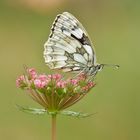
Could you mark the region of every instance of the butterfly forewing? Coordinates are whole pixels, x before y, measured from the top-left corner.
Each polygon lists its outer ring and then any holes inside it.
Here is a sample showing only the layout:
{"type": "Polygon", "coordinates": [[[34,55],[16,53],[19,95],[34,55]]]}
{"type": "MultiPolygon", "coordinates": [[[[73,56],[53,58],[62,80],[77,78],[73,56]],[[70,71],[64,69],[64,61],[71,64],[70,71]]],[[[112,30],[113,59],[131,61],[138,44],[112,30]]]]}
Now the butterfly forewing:
{"type": "Polygon", "coordinates": [[[81,24],[74,16],[67,12],[64,12],[56,17],[56,18],[51,29],[51,33],[47,42],[45,43],[44,48],[45,48],[44,53],[45,63],[52,69],[61,69],[64,71],[81,71],[90,66],[93,66],[96,62],[95,63],[96,59],[95,53],[92,47],[91,42],[84,28],[81,24]]]}

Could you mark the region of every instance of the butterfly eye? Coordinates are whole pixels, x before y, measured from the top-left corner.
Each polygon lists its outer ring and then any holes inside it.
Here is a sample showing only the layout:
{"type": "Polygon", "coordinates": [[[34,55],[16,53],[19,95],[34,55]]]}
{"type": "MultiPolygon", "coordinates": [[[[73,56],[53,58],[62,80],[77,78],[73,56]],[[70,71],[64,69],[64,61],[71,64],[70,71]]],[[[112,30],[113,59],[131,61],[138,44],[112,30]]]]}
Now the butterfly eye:
{"type": "Polygon", "coordinates": [[[98,65],[97,69],[98,67],[98,71],[99,71],[103,68],[102,67],[101,65],[98,65]]]}

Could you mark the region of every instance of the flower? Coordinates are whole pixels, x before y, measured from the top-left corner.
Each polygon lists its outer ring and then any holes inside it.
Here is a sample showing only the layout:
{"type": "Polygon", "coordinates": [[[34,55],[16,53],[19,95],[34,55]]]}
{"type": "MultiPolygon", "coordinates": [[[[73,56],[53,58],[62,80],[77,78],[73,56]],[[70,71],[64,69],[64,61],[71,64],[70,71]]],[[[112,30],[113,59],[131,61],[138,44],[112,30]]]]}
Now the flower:
{"type": "Polygon", "coordinates": [[[54,74],[53,73],[52,78],[56,80],[60,80],[62,77],[62,75],[58,74],[54,74]]]}
{"type": "Polygon", "coordinates": [[[70,81],[69,82],[73,85],[77,85],[79,81],[78,79],[70,79],[70,81]]]}
{"type": "Polygon", "coordinates": [[[16,80],[16,85],[17,87],[21,87],[24,83],[25,82],[25,78],[24,75],[19,76],[16,80]]]}
{"type": "Polygon", "coordinates": [[[47,81],[41,80],[38,78],[34,80],[34,84],[36,88],[43,88],[47,85],[47,81]]]}
{"type": "Polygon", "coordinates": [[[29,74],[29,78],[34,79],[37,77],[37,73],[35,69],[33,68],[28,68],[27,71],[28,76],[29,74]]]}
{"type": "Polygon", "coordinates": [[[43,74],[38,74],[36,70],[33,68],[30,68],[26,69],[26,74],[24,75],[19,76],[16,81],[16,85],[17,87],[25,90],[29,92],[28,93],[34,100],[35,101],[44,107],[46,110],[51,111],[53,110],[58,111],[64,110],[64,109],[69,107],[76,103],[80,100],[95,86],[94,82],[90,81],[89,81],[88,77],[84,74],[80,74],[80,75],[74,78],[68,79],[70,78],[66,79],[60,74],[53,74],[49,75],[43,74]]]}
{"type": "Polygon", "coordinates": [[[44,74],[40,74],[39,76],[38,74],[38,79],[42,80],[43,81],[47,80],[49,78],[44,74]]]}
{"type": "Polygon", "coordinates": [[[67,82],[65,81],[58,81],[56,84],[57,87],[61,88],[65,88],[67,84],[67,82]]]}
{"type": "Polygon", "coordinates": [[[95,84],[95,82],[94,84],[91,80],[89,83],[88,81],[88,87],[91,88],[96,85],[95,84]]]}

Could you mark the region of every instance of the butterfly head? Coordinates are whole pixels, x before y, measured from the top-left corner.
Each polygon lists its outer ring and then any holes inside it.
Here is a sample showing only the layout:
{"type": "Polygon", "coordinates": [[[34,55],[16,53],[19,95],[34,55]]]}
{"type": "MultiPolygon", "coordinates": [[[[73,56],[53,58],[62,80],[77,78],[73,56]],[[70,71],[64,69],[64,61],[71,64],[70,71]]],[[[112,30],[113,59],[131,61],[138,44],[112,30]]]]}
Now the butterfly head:
{"type": "Polygon", "coordinates": [[[113,64],[97,64],[95,67],[96,72],[97,71],[101,71],[104,67],[108,66],[106,67],[109,67],[119,68],[119,65],[113,64]]]}
{"type": "Polygon", "coordinates": [[[95,71],[100,71],[104,68],[104,64],[97,64],[95,67],[95,71]]]}
{"type": "Polygon", "coordinates": [[[86,69],[85,72],[86,73],[91,76],[95,76],[98,72],[99,71],[101,71],[103,69],[104,65],[105,64],[97,64],[96,66],[94,65],[91,66],[86,69]]]}
{"type": "Polygon", "coordinates": [[[119,65],[109,64],[97,64],[96,66],[92,66],[90,69],[90,71],[89,75],[91,75],[95,76],[97,73],[98,72],[102,70],[103,68],[107,66],[112,67],[119,68],[119,65]]]}

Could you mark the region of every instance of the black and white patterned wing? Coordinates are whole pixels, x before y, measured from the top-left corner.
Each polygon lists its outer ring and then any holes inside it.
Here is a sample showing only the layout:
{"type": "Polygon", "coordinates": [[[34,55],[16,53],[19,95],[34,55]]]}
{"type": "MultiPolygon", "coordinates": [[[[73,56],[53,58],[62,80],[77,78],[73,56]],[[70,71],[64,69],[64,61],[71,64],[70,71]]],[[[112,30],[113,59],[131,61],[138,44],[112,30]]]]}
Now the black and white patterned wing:
{"type": "Polygon", "coordinates": [[[95,53],[92,47],[91,41],[90,41],[88,36],[85,30],[79,21],[71,14],[67,12],[64,12],[56,17],[56,18],[51,29],[51,33],[48,40],[47,41],[44,46],[44,53],[45,63],[52,69],[61,69],[64,71],[81,71],[89,66],[94,65],[96,62],[96,58],[95,53]]]}

